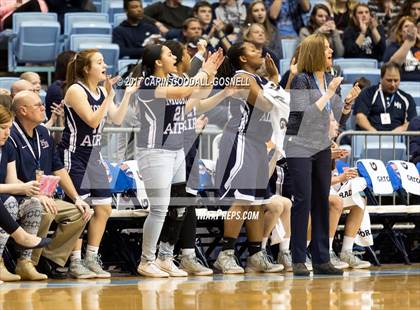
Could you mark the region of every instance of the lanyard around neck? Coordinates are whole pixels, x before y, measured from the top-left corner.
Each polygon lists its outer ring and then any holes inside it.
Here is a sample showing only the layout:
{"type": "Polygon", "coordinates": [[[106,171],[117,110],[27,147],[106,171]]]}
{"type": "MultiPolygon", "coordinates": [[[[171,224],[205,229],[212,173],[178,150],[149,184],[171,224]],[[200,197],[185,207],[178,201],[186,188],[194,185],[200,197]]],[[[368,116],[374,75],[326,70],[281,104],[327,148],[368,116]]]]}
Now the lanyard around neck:
{"type": "MultiPolygon", "coordinates": [[[[384,94],[381,86],[380,91],[380,96],[382,104],[384,109],[384,113],[387,113],[387,105],[385,101],[384,94]]],[[[395,92],[391,97],[390,101],[389,102],[389,106],[390,108],[395,98],[395,92]]]]}
{"type": "MultiPolygon", "coordinates": [[[[320,82],[315,74],[315,72],[313,75],[318,88],[323,96],[326,92],[327,88],[326,80],[326,76],[324,74],[324,89],[321,88],[320,82]]],[[[330,100],[328,100],[325,109],[329,112],[331,112],[331,104],[330,100]]]]}
{"type": "Polygon", "coordinates": [[[38,153],[38,158],[36,155],[32,147],[32,145],[27,138],[25,134],[17,122],[14,122],[14,124],[19,133],[24,140],[27,146],[35,160],[36,160],[38,169],[40,168],[40,164],[41,152],[40,141],[38,131],[35,129],[37,143],[38,153]]]}

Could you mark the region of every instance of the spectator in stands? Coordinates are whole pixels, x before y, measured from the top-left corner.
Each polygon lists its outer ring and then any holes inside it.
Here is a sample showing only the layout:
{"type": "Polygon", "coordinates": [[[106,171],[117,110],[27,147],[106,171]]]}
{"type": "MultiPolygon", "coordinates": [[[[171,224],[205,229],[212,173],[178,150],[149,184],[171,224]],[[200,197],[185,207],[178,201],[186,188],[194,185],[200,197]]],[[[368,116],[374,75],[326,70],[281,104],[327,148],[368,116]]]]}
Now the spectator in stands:
{"type": "Polygon", "coordinates": [[[420,0],[407,0],[402,3],[401,8],[399,14],[392,19],[391,24],[390,30],[389,37],[388,39],[392,42],[395,41],[396,31],[397,26],[400,19],[405,16],[410,16],[414,18],[414,20],[418,20],[420,17],[420,0]]]}
{"type": "Polygon", "coordinates": [[[127,57],[134,59],[138,59],[141,58],[143,53],[145,42],[150,36],[159,34],[159,29],[151,22],[144,18],[144,12],[141,1],[137,0],[124,0],[124,9],[128,18],[118,26],[113,29],[112,38],[113,43],[119,44],[120,50],[120,58],[127,57]]]}
{"type": "Polygon", "coordinates": [[[93,12],[97,10],[92,4],[90,0],[46,0],[47,5],[50,12],[55,12],[58,16],[58,20],[61,26],[61,30],[64,31],[64,16],[66,13],[81,12],[93,12]]]}
{"type": "Polygon", "coordinates": [[[0,94],[0,105],[5,107],[10,110],[12,105],[12,97],[11,99],[10,95],[4,94],[0,94]]]}
{"type": "Polygon", "coordinates": [[[411,16],[406,16],[401,18],[397,25],[396,32],[396,42],[391,43],[387,48],[384,55],[384,62],[392,61],[402,66],[401,81],[420,81],[420,35],[416,26],[416,22],[411,16]]]}
{"type": "Polygon", "coordinates": [[[334,57],[337,58],[344,56],[344,48],[343,43],[341,39],[340,34],[336,27],[335,23],[333,19],[331,19],[331,14],[329,9],[326,5],[322,4],[318,4],[314,6],[311,12],[310,18],[307,26],[300,29],[299,36],[301,41],[305,38],[311,34],[316,33],[320,33],[324,35],[328,38],[330,45],[334,52],[334,57]]]}
{"type": "Polygon", "coordinates": [[[48,6],[44,0],[0,0],[0,32],[4,29],[11,28],[13,27],[12,20],[13,22],[12,16],[14,12],[48,12],[48,6]]]}
{"type": "MultiPolygon", "coordinates": [[[[46,115],[48,119],[53,115],[52,110],[56,108],[61,104],[64,97],[63,92],[63,85],[66,78],[67,67],[69,62],[74,56],[76,52],[68,50],[63,52],[58,55],[56,60],[55,69],[54,82],[48,87],[45,99],[45,103],[46,115]]],[[[63,126],[63,123],[60,123],[59,126],[63,126]]]]}
{"type": "Polygon", "coordinates": [[[356,115],[356,124],[358,130],[376,131],[386,131],[403,132],[407,130],[410,120],[416,116],[416,109],[414,100],[411,95],[399,89],[400,79],[400,68],[398,64],[392,62],[388,62],[381,66],[381,80],[379,84],[363,89],[355,104],[353,113],[356,115]]]}
{"type": "Polygon", "coordinates": [[[198,41],[198,39],[202,36],[203,32],[201,24],[199,20],[200,19],[194,18],[196,17],[192,17],[187,19],[186,19],[184,23],[183,24],[183,28],[181,37],[179,41],[184,44],[192,43],[195,45],[198,41]]]}
{"type": "Polygon", "coordinates": [[[10,96],[10,91],[4,88],[0,88],[0,95],[3,95],[10,96]]]}
{"type": "MultiPolygon", "coordinates": [[[[418,137],[410,137],[410,146],[409,144],[410,150],[410,161],[416,164],[420,162],[420,136],[416,136],[418,137]]],[[[420,116],[416,116],[411,120],[409,125],[408,127],[408,131],[420,132],[420,116]]]]}
{"type": "Polygon", "coordinates": [[[25,72],[20,75],[20,79],[21,79],[25,80],[31,83],[34,87],[34,91],[38,93],[39,95],[41,88],[41,80],[39,74],[35,72],[27,71],[29,72],[25,72]]]}
{"type": "MultiPolygon", "coordinates": [[[[163,26],[169,29],[174,28],[179,30],[182,29],[183,24],[186,19],[192,16],[192,10],[190,7],[182,5],[180,0],[166,0],[162,2],[159,1],[147,6],[144,10],[144,14],[163,24],[163,26]]],[[[156,26],[160,27],[160,23],[156,26]]]]}
{"type": "Polygon", "coordinates": [[[263,0],[254,0],[249,6],[247,12],[247,17],[245,23],[249,28],[249,24],[256,23],[260,24],[264,27],[267,38],[267,48],[271,50],[275,53],[275,58],[282,58],[281,39],[276,28],[274,26],[270,21],[268,15],[265,5],[263,0]]]}
{"type": "Polygon", "coordinates": [[[275,25],[278,31],[279,35],[283,38],[297,38],[300,30],[304,25],[302,14],[309,12],[310,8],[310,0],[266,0],[266,4],[269,9],[269,16],[271,20],[275,25]]]}
{"type": "Polygon", "coordinates": [[[223,0],[219,2],[219,6],[216,7],[215,12],[216,18],[220,20],[225,24],[232,24],[235,33],[239,33],[241,27],[244,23],[247,15],[246,7],[242,0],[223,0]]]}
{"type": "MultiPolygon", "coordinates": [[[[278,70],[279,60],[276,54],[271,50],[267,46],[267,42],[268,43],[266,34],[265,29],[262,24],[256,23],[252,23],[248,28],[244,30],[244,35],[243,37],[245,41],[253,43],[257,49],[261,52],[264,58],[268,53],[273,60],[278,70]]],[[[265,77],[269,76],[266,71],[266,67],[264,62],[257,72],[258,75],[265,77]]]]}
{"type": "Polygon", "coordinates": [[[400,5],[398,0],[397,1],[391,0],[371,0],[367,2],[372,14],[378,18],[378,23],[384,27],[385,33],[388,33],[391,19],[396,16],[401,9],[400,5]]]}
{"type": "Polygon", "coordinates": [[[345,49],[344,57],[355,58],[373,58],[379,61],[382,59],[383,53],[386,47],[386,39],[383,27],[379,25],[375,17],[371,15],[368,5],[359,3],[355,6],[349,26],[345,30],[343,36],[343,41],[345,49]]]}
{"type": "Polygon", "coordinates": [[[349,24],[349,23],[351,16],[351,11],[352,13],[354,7],[358,2],[354,0],[346,1],[348,0],[327,0],[328,3],[331,8],[331,11],[333,15],[334,21],[336,25],[336,28],[342,33],[349,24]]]}
{"type": "MultiPolygon", "coordinates": [[[[36,265],[39,271],[51,278],[62,278],[67,276],[57,271],[58,266],[64,267],[77,239],[81,234],[87,221],[90,217],[90,208],[79,196],[61,162],[55,149],[54,144],[47,129],[41,124],[44,119],[44,107],[38,95],[30,91],[21,91],[14,97],[12,107],[15,114],[15,119],[8,142],[9,146],[15,151],[17,176],[20,181],[25,182],[36,180],[36,176],[41,174],[48,175],[55,175],[60,177],[60,185],[66,194],[72,197],[75,204],[67,203],[61,200],[56,200],[44,195],[38,195],[37,197],[44,209],[38,233],[39,237],[45,237],[48,233],[52,221],[57,222],[57,228],[52,241],[43,251],[39,250],[33,252],[30,264],[36,265]]],[[[79,275],[71,270],[70,274],[75,277],[79,275]]]]}
{"type": "Polygon", "coordinates": [[[11,90],[10,91],[12,99],[14,98],[14,97],[18,92],[26,90],[35,92],[35,88],[32,83],[22,79],[20,79],[12,84],[11,86],[11,90]]]}
{"type": "Polygon", "coordinates": [[[213,36],[215,31],[213,23],[213,14],[212,7],[210,3],[206,1],[197,1],[192,10],[193,12],[193,17],[198,18],[200,22],[202,27],[203,35],[208,35],[207,39],[213,36]]]}

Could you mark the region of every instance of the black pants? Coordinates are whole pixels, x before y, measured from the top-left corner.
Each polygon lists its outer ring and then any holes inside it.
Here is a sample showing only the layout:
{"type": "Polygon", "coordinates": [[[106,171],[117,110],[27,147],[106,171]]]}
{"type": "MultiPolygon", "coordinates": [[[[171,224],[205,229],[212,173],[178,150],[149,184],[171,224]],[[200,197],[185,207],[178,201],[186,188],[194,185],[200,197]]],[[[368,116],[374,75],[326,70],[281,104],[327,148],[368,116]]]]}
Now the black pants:
{"type": "Polygon", "coordinates": [[[304,263],[306,259],[306,251],[307,233],[309,214],[311,215],[312,242],[311,240],[312,259],[313,263],[318,264],[329,262],[329,194],[331,182],[331,154],[330,147],[313,155],[307,158],[287,158],[287,163],[292,183],[292,191],[294,199],[294,204],[291,210],[291,241],[292,259],[294,263],[304,263]]]}
{"type": "Polygon", "coordinates": [[[19,224],[15,221],[7,210],[4,206],[2,201],[0,199],[0,227],[6,231],[9,235],[16,231],[19,227],[19,224]]]}

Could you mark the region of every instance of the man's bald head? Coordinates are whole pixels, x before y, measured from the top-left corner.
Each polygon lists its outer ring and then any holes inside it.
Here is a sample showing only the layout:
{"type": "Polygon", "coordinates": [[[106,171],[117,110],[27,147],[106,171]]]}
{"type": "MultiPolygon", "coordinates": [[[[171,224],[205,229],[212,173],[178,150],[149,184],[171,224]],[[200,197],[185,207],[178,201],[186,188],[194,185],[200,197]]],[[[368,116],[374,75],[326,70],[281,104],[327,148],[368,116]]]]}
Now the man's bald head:
{"type": "Polygon", "coordinates": [[[16,94],[22,91],[29,91],[33,92],[34,91],[34,87],[33,84],[25,80],[21,79],[12,84],[11,89],[11,96],[12,98],[16,96],[16,94]]]}

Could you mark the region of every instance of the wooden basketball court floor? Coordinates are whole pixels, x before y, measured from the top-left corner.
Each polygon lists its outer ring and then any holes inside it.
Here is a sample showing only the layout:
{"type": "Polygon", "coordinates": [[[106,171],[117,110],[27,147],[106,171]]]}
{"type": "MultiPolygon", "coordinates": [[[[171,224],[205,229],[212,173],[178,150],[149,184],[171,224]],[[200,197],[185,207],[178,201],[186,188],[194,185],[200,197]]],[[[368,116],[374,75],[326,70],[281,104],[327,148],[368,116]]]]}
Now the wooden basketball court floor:
{"type": "Polygon", "coordinates": [[[284,273],[268,275],[256,274],[204,277],[157,279],[138,277],[115,277],[103,280],[64,280],[58,281],[5,283],[0,285],[0,309],[27,310],[45,309],[49,310],[70,309],[74,310],[93,309],[280,309],[346,309],[350,310],[387,309],[420,309],[420,264],[410,265],[385,265],[365,270],[347,271],[343,277],[312,276],[308,278],[293,278],[291,273],[284,273]]]}

